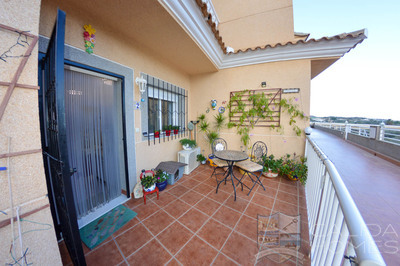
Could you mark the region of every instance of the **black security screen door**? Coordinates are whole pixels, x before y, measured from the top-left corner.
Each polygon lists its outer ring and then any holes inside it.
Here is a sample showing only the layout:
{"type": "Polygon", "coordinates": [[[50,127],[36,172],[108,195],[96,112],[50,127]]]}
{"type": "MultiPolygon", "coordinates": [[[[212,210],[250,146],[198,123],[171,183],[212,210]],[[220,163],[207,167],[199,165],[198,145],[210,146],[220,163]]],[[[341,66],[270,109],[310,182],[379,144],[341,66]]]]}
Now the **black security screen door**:
{"type": "Polygon", "coordinates": [[[69,165],[67,144],[65,112],[64,87],[64,55],[65,21],[65,12],[58,10],[57,18],[45,57],[41,62],[42,78],[40,81],[42,86],[41,97],[42,146],[44,153],[44,161],[50,201],[53,205],[53,219],[66,244],[71,258],[75,265],[86,265],[78,228],[71,182],[70,178],[73,172],[69,165]]]}

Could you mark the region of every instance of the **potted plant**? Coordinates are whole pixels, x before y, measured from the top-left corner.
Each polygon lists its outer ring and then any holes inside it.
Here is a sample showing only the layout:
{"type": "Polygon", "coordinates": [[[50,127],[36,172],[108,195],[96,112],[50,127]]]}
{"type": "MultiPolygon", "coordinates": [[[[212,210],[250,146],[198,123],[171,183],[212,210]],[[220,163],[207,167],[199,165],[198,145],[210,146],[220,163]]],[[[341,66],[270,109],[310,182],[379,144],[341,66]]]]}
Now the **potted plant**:
{"type": "Polygon", "coordinates": [[[143,189],[147,192],[153,191],[155,188],[156,186],[155,182],[155,178],[151,175],[147,175],[149,176],[146,176],[141,179],[141,183],[143,187],[143,189]]]}
{"type": "Polygon", "coordinates": [[[155,138],[159,138],[160,136],[160,131],[158,130],[154,132],[154,136],[155,138]]]}
{"type": "Polygon", "coordinates": [[[168,126],[163,126],[163,131],[165,131],[166,136],[170,136],[172,127],[172,125],[166,125],[168,126]]]}
{"type": "Polygon", "coordinates": [[[294,154],[292,159],[290,154],[287,154],[283,159],[282,165],[279,169],[279,174],[286,177],[290,179],[290,180],[299,181],[304,185],[306,184],[307,179],[308,167],[306,163],[306,161],[307,161],[305,157],[298,157],[297,159],[295,154],[294,154]]]}
{"type": "Polygon", "coordinates": [[[189,139],[185,138],[183,139],[181,139],[180,142],[182,145],[184,150],[190,150],[195,147],[197,146],[196,141],[194,140],[189,139]]]}
{"type": "Polygon", "coordinates": [[[197,157],[197,161],[202,163],[203,164],[207,163],[206,162],[206,157],[202,154],[198,154],[197,157]]]}
{"type": "Polygon", "coordinates": [[[179,128],[181,127],[177,126],[174,126],[172,127],[174,134],[178,134],[179,132],[179,128]]]}
{"type": "Polygon", "coordinates": [[[167,180],[168,178],[168,174],[165,172],[161,170],[158,170],[155,175],[155,180],[157,188],[158,186],[159,191],[163,191],[167,186],[168,182],[167,180]]]}
{"type": "Polygon", "coordinates": [[[279,170],[282,164],[283,160],[282,158],[278,159],[275,159],[274,155],[269,155],[271,156],[264,156],[263,155],[261,164],[263,165],[263,175],[269,177],[277,177],[279,172],[279,170]]]}

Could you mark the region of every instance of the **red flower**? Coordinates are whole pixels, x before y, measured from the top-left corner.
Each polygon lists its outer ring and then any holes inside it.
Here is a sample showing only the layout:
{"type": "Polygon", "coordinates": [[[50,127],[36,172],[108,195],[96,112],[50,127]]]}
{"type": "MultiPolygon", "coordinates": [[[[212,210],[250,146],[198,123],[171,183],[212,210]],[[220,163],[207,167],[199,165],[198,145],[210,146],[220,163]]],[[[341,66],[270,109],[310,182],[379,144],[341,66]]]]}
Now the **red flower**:
{"type": "Polygon", "coordinates": [[[85,38],[90,37],[90,35],[86,30],[83,34],[83,35],[85,38]]]}

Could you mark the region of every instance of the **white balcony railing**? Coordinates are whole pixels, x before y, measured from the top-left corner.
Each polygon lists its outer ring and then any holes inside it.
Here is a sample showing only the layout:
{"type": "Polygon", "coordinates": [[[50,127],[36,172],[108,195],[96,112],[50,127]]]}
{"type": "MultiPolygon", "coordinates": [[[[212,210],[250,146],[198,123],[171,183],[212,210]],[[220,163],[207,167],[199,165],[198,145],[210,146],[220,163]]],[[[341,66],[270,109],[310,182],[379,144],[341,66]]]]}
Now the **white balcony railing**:
{"type": "Polygon", "coordinates": [[[360,124],[338,123],[326,123],[316,122],[315,125],[322,127],[340,131],[345,132],[346,134],[345,138],[347,138],[347,133],[349,133],[366,137],[373,138],[377,140],[383,141],[394,144],[400,145],[400,126],[396,126],[386,125],[382,123],[380,125],[360,124]]]}
{"type": "Polygon", "coordinates": [[[308,176],[307,183],[305,187],[306,193],[310,242],[311,246],[311,265],[350,265],[352,261],[361,265],[386,265],[361,215],[335,167],[333,164],[316,144],[311,139],[307,137],[306,150],[306,154],[309,171],[308,176]]]}

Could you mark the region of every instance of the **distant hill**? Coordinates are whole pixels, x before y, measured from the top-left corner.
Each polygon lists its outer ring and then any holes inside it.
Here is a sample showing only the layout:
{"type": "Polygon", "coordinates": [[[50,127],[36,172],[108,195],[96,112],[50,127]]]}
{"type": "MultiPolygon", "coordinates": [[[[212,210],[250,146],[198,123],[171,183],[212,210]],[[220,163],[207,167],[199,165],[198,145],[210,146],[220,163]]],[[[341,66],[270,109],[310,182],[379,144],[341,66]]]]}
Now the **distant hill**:
{"type": "Polygon", "coordinates": [[[351,124],[375,124],[375,125],[379,124],[383,122],[387,125],[400,125],[400,121],[388,119],[376,119],[360,117],[340,117],[332,116],[324,117],[310,116],[310,122],[319,122],[340,123],[345,123],[346,121],[351,124]]]}

